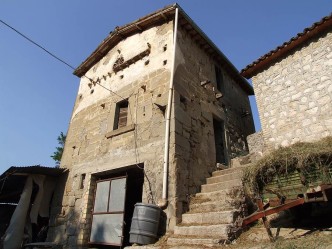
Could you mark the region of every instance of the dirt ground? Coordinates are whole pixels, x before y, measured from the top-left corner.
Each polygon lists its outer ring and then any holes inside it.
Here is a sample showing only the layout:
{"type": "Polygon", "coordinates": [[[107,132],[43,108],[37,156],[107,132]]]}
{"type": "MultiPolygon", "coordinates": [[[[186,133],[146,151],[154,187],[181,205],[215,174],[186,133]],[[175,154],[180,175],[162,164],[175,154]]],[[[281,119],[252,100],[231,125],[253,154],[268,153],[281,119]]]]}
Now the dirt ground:
{"type": "Polygon", "coordinates": [[[302,215],[300,218],[294,218],[294,212],[288,211],[283,212],[274,217],[269,217],[270,219],[271,231],[276,241],[271,243],[266,231],[266,230],[261,221],[260,221],[245,232],[229,246],[226,246],[230,249],[240,249],[244,248],[261,249],[332,249],[332,212],[331,205],[326,205],[325,209],[313,207],[303,207],[305,208],[297,211],[301,211],[302,215]]]}
{"type": "MultiPolygon", "coordinates": [[[[225,245],[219,248],[239,249],[243,249],[247,248],[254,249],[332,249],[332,227],[324,229],[318,230],[290,229],[286,229],[280,230],[279,236],[276,236],[276,242],[270,242],[268,238],[267,234],[264,228],[259,227],[258,229],[254,227],[248,231],[242,234],[239,238],[229,245],[225,245]]],[[[276,235],[276,230],[272,230],[273,234],[276,235]]]]}
{"type": "Polygon", "coordinates": [[[241,236],[230,244],[214,246],[185,245],[171,246],[166,245],[167,236],[164,236],[159,242],[154,245],[144,246],[140,246],[126,247],[131,249],[332,249],[332,227],[318,230],[294,229],[292,228],[272,229],[272,232],[276,239],[274,243],[270,241],[265,230],[261,225],[258,225],[253,227],[249,230],[241,234],[241,236]]]}

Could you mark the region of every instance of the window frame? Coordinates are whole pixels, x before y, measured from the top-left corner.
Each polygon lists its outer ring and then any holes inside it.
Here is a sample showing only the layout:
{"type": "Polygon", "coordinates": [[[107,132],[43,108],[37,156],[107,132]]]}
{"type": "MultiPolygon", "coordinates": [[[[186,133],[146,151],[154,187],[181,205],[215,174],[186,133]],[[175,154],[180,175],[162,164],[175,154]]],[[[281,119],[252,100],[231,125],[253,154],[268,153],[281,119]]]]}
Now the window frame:
{"type": "Polygon", "coordinates": [[[117,103],[116,104],[114,120],[113,129],[114,130],[120,129],[120,128],[128,126],[128,117],[129,107],[129,103],[128,98],[117,103]],[[125,124],[122,124],[121,119],[123,118],[122,113],[125,113],[125,124]]]}

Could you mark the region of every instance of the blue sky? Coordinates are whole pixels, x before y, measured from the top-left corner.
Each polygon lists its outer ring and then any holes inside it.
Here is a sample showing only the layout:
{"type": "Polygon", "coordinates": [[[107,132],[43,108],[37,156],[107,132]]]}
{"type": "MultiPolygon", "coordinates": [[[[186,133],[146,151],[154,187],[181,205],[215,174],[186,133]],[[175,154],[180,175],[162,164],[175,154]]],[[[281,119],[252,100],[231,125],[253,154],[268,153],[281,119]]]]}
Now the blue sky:
{"type": "MultiPolygon", "coordinates": [[[[57,137],[61,131],[66,132],[77,92],[79,80],[68,67],[60,63],[0,23],[0,174],[10,166],[41,165],[54,166],[54,162],[50,157],[57,145],[57,137]]],[[[259,57],[292,37],[331,12],[332,8],[332,0],[280,0],[276,1],[258,0],[247,1],[243,0],[207,0],[203,1],[193,0],[177,1],[187,13],[221,50],[239,70],[259,57]]],[[[26,1],[10,0],[0,0],[0,18],[75,67],[79,65],[116,26],[121,26],[172,3],[171,1],[125,0],[118,1],[108,0],[89,1],[81,0],[59,0],[55,1],[35,0],[26,1]]],[[[254,106],[256,129],[260,129],[257,113],[254,106]]]]}

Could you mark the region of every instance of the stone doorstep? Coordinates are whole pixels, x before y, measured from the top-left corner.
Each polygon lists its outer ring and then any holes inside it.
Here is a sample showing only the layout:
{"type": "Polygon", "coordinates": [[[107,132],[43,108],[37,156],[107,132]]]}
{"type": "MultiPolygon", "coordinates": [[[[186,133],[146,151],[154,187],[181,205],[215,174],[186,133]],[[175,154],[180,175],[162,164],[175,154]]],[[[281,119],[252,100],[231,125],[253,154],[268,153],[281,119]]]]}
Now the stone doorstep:
{"type": "Polygon", "coordinates": [[[200,213],[191,213],[183,214],[182,217],[182,224],[222,224],[233,223],[236,215],[236,212],[232,210],[228,211],[227,211],[200,213]]]}
{"type": "Polygon", "coordinates": [[[242,171],[245,167],[246,169],[246,166],[240,166],[242,167],[230,168],[222,170],[219,170],[212,172],[212,177],[217,176],[233,173],[238,171],[242,171]]]}
{"type": "Polygon", "coordinates": [[[219,183],[205,184],[201,186],[201,192],[211,192],[215,191],[229,188],[234,187],[240,186],[242,185],[242,181],[240,179],[237,179],[233,180],[226,181],[219,183]]]}
{"type": "Polygon", "coordinates": [[[233,225],[225,224],[219,224],[217,225],[206,225],[186,226],[175,226],[174,229],[174,234],[177,235],[182,235],[186,236],[187,235],[205,237],[217,237],[217,236],[221,239],[228,239],[229,232],[232,226],[233,225]]]}
{"type": "Polygon", "coordinates": [[[220,183],[226,181],[238,179],[241,179],[242,175],[242,171],[236,171],[231,173],[218,176],[216,176],[210,177],[205,180],[207,180],[207,184],[218,183],[220,183]]]}
{"type": "Polygon", "coordinates": [[[239,167],[253,163],[251,161],[251,154],[248,154],[248,155],[237,157],[236,157],[232,159],[231,158],[231,163],[232,167],[238,168],[239,167]]]}

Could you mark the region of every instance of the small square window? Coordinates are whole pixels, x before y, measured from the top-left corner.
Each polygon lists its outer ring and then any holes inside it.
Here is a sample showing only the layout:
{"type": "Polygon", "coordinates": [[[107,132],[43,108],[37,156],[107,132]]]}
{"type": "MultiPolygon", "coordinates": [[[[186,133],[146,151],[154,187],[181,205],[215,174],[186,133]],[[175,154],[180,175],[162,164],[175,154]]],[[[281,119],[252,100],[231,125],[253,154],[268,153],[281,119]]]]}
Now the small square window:
{"type": "Polygon", "coordinates": [[[84,185],[86,176],[86,174],[82,174],[80,178],[80,182],[79,189],[84,189],[84,185]]]}
{"type": "Polygon", "coordinates": [[[128,108],[128,100],[124,100],[116,104],[116,108],[114,124],[114,130],[119,129],[119,128],[127,126],[128,108]]]}

